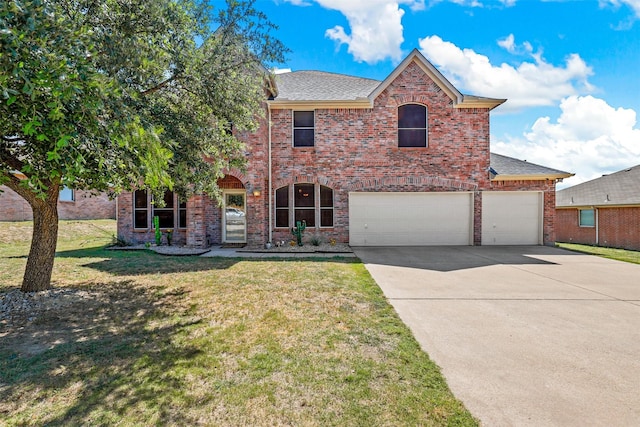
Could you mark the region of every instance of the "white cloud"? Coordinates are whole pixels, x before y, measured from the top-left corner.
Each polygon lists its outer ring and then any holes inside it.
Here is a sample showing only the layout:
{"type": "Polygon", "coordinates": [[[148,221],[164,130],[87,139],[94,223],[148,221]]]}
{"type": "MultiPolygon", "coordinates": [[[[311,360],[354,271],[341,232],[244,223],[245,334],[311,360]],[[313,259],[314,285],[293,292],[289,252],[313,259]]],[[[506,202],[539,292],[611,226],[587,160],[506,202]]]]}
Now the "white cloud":
{"type": "Polygon", "coordinates": [[[640,0],[601,0],[599,1],[601,8],[609,5],[615,7],[619,7],[622,5],[626,5],[632,9],[637,17],[640,18],[640,0]]]}
{"type": "Polygon", "coordinates": [[[565,182],[564,186],[570,186],[631,166],[640,164],[640,130],[637,126],[637,116],[635,110],[611,107],[606,101],[590,96],[569,96],[560,102],[561,113],[554,124],[550,117],[542,117],[536,120],[530,130],[519,137],[502,141],[492,142],[492,151],[498,153],[510,156],[566,171],[576,173],[576,176],[565,182]]]}
{"type": "Polygon", "coordinates": [[[343,27],[338,25],[326,31],[325,36],[341,44],[347,44],[348,52],[352,54],[357,61],[363,61],[372,64],[389,58],[396,62],[402,60],[403,26],[401,20],[405,12],[400,8],[400,4],[404,4],[416,11],[424,8],[424,0],[352,0],[348,1],[340,0],[315,0],[323,7],[340,11],[348,20],[351,33],[347,34],[343,27]]]}
{"type": "MultiPolygon", "coordinates": [[[[399,5],[403,5],[414,11],[425,10],[425,0],[314,0],[321,6],[325,8],[339,11],[348,19],[349,27],[346,31],[343,26],[338,25],[326,30],[325,36],[335,41],[340,45],[346,44],[348,51],[356,61],[372,64],[388,59],[398,62],[402,59],[403,27],[401,20],[405,12],[399,5]]],[[[296,5],[308,5],[311,0],[284,0],[296,5]]]]}
{"type": "Polygon", "coordinates": [[[462,49],[450,42],[443,41],[440,37],[434,35],[419,40],[420,49],[425,56],[441,70],[454,85],[474,95],[509,99],[500,111],[519,109],[526,107],[553,105],[562,98],[594,90],[587,80],[593,71],[577,53],[569,55],[562,66],[555,66],[545,61],[540,53],[534,53],[531,45],[525,42],[518,47],[511,35],[499,41],[499,45],[511,52],[522,51],[529,54],[534,62],[522,62],[517,67],[504,63],[493,66],[487,56],[479,54],[470,49],[462,49]]]}

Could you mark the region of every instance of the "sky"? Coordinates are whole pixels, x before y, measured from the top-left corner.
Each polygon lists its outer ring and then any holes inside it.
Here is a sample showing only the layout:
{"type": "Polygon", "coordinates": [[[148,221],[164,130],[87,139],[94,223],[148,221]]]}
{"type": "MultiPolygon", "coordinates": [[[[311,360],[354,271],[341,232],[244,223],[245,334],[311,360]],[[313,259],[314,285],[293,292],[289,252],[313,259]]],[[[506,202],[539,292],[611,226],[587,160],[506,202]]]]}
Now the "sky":
{"type": "Polygon", "coordinates": [[[640,164],[640,126],[637,121],[640,110],[640,0],[257,0],[255,6],[280,28],[273,33],[290,49],[284,64],[274,64],[278,69],[317,70],[384,80],[415,47],[455,86],[464,94],[509,99],[491,113],[491,148],[493,152],[573,173],[574,177],[566,179],[558,188],[570,186],[640,164]]]}

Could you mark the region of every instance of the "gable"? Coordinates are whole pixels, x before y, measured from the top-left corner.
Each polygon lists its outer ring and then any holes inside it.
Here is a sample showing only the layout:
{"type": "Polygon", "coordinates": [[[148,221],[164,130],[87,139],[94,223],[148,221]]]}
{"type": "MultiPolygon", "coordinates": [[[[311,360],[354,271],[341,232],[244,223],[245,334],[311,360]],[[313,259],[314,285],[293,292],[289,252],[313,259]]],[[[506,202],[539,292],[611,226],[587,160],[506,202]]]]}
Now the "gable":
{"type": "Polygon", "coordinates": [[[394,70],[368,97],[371,103],[401,76],[403,72],[409,68],[417,66],[431,82],[437,86],[439,90],[446,94],[453,104],[454,108],[485,108],[492,109],[504,103],[507,99],[498,99],[475,96],[465,95],[460,92],[415,48],[394,70]]]}
{"type": "Polygon", "coordinates": [[[440,92],[444,93],[451,102],[454,108],[482,108],[493,109],[507,100],[465,95],[458,91],[418,50],[414,49],[394,70],[384,81],[380,82],[376,80],[318,71],[300,71],[278,75],[274,79],[278,89],[273,91],[276,95],[267,101],[271,108],[287,108],[291,109],[300,108],[310,109],[321,108],[372,108],[375,100],[390,86],[399,79],[406,70],[418,68],[422,73],[429,85],[433,85],[440,92]]]}

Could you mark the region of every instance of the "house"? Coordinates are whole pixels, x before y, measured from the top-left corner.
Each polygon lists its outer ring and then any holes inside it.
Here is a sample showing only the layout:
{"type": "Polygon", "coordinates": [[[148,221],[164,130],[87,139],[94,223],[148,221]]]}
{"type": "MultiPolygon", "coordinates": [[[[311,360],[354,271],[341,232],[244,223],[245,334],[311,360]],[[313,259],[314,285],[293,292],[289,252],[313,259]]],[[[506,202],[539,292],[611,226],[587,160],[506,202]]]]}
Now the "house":
{"type": "MultiPolygon", "coordinates": [[[[65,187],[60,191],[58,203],[58,211],[59,219],[67,220],[80,219],[115,219],[116,209],[116,203],[115,199],[110,199],[105,193],[93,194],[89,191],[77,190],[65,187]]],[[[0,221],[29,221],[33,220],[33,213],[31,207],[28,202],[7,186],[0,186],[0,221]]],[[[17,176],[21,176],[18,172],[17,176]]]]}
{"type": "Polygon", "coordinates": [[[247,154],[246,173],[231,169],[218,183],[223,192],[223,207],[201,194],[184,201],[168,191],[165,195],[166,207],[154,210],[149,194],[143,190],[121,194],[118,200],[118,234],[132,242],[153,241],[152,217],[158,215],[161,228],[173,228],[175,243],[197,246],[236,242],[256,246],[293,239],[291,229],[300,221],[306,223],[305,238],[316,235],[325,241],[333,240],[354,245],[447,245],[554,244],[555,183],[572,174],[490,153],[490,111],[506,101],[462,94],[415,49],[382,81],[316,71],[301,71],[276,75],[272,95],[264,101],[265,119],[257,132],[246,136],[247,154]]]}
{"type": "Polygon", "coordinates": [[[558,191],[556,205],[556,217],[557,241],[562,242],[603,246],[636,250],[640,250],[640,165],[633,167],[558,191]]]}

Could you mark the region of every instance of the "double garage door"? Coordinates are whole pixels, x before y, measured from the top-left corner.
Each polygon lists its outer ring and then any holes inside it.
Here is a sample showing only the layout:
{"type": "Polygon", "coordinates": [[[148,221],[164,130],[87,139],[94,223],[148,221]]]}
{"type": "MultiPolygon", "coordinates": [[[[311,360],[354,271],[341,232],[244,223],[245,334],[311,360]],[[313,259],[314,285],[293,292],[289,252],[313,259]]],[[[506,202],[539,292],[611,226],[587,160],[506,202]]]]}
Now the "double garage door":
{"type": "MultiPolygon", "coordinates": [[[[352,192],[349,196],[349,220],[350,246],[360,246],[473,245],[473,192],[432,192],[428,193],[352,192]]],[[[542,193],[538,192],[484,192],[482,200],[482,245],[492,245],[541,244],[542,193]]]]}

